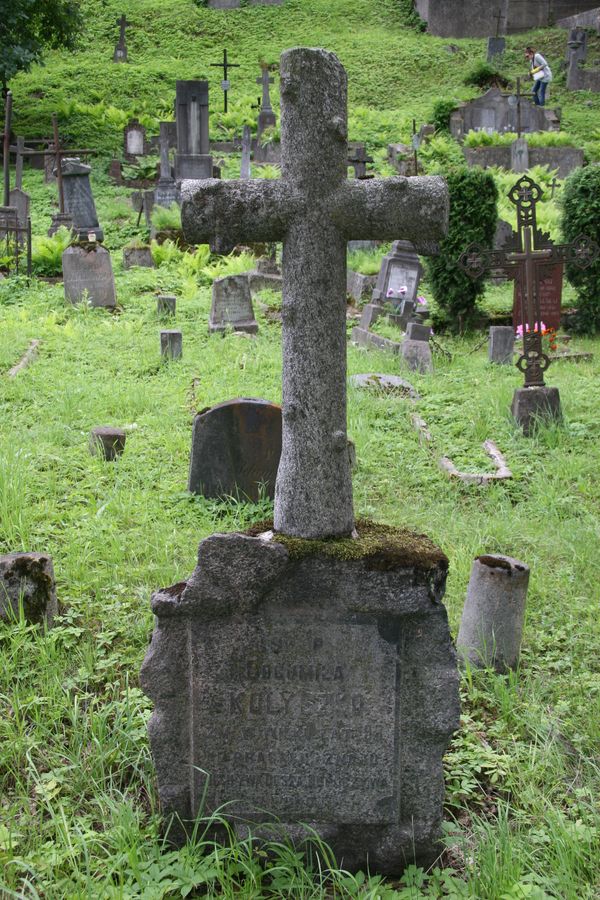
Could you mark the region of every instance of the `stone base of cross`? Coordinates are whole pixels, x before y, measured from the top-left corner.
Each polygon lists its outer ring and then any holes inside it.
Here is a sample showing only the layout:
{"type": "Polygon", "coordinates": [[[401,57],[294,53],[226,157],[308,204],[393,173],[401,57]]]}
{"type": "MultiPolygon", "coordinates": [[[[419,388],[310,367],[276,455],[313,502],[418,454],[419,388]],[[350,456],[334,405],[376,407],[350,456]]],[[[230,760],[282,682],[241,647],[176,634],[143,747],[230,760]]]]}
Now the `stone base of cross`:
{"type": "Polygon", "coordinates": [[[346,415],[346,245],[348,240],[406,239],[422,250],[446,234],[448,215],[448,191],[442,177],[376,179],[368,181],[347,180],[347,77],[336,55],[321,49],[296,48],[283,53],[280,63],[282,179],[271,181],[221,181],[183,182],[182,187],[182,225],[187,241],[200,243],[214,239],[226,243],[283,241],[283,447],[275,495],[275,530],[308,539],[350,535],[354,528],[351,476],[347,450],[346,415]]]}

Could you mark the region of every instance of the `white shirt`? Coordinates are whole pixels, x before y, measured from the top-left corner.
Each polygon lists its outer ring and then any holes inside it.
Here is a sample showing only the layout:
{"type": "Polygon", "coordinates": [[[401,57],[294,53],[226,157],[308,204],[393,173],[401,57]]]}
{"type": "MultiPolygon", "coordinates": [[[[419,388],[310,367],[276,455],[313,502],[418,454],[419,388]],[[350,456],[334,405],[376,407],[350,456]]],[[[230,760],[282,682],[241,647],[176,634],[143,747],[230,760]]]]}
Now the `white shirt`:
{"type": "Polygon", "coordinates": [[[543,68],[543,77],[541,80],[546,83],[552,82],[552,73],[550,68],[547,62],[543,56],[539,53],[535,53],[534,58],[532,62],[532,68],[543,68]]]}

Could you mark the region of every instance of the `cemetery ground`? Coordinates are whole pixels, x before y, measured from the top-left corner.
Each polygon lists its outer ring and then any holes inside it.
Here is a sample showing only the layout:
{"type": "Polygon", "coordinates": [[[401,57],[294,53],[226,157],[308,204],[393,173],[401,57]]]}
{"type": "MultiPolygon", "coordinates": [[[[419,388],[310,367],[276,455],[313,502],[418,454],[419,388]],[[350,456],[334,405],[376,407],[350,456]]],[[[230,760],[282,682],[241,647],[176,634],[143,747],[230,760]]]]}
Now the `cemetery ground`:
{"type": "MultiPolygon", "coordinates": [[[[0,627],[0,897],[238,897],[491,898],[597,898],[600,894],[600,723],[598,510],[600,497],[599,339],[574,337],[570,348],[594,353],[592,361],[553,363],[546,381],[560,388],[564,420],[526,439],[508,416],[512,393],[523,380],[514,367],[489,366],[481,334],[434,338],[452,357],[434,348],[435,375],[403,372],[397,357],[348,345],[348,373],[398,373],[415,385],[419,399],[349,389],[348,430],[358,452],[353,481],[356,515],[427,534],[450,558],[446,602],[455,638],[473,558],[482,553],[508,553],[532,567],[520,668],[509,676],[470,671],[461,678],[462,723],[446,758],[445,850],[433,872],[411,868],[397,881],[339,871],[321,846],[321,865],[274,841],[268,854],[244,840],[211,847],[200,823],[195,843],[174,851],[161,837],[155,778],[146,731],[152,705],[139,688],[139,673],[152,628],[150,592],[188,577],[195,565],[195,547],[209,534],[247,528],[272,517],[272,504],[208,500],[186,492],[193,414],[237,395],[281,401],[281,331],[278,294],[265,293],[254,299],[258,335],[208,335],[211,279],[254,267],[252,256],[210,257],[206,247],[187,255],[169,242],[154,250],[157,269],[122,269],[122,248],[144,234],[128,201],[132,190],[113,186],[106,175],[110,157],[122,148],[122,127],[135,115],[154,135],[160,119],[171,118],[176,78],[211,79],[211,139],[230,139],[246,123],[254,125],[258,60],[276,62],[282,49],[295,44],[326,46],[338,53],[349,73],[350,139],[366,141],[378,175],[393,173],[385,158],[388,142],[409,141],[413,122],[430,121],[436,100],[472,98],[477,92],[463,81],[484,53],[484,41],[426,39],[411,25],[408,0],[286,0],[282,7],[246,8],[229,14],[194,7],[188,0],[127,0],[129,64],[112,64],[119,3],[83,0],[87,26],[76,54],[49,52],[45,65],[13,80],[17,132],[35,135],[55,110],[69,146],[96,147],[91,184],[115,271],[118,308],[113,312],[65,303],[62,285],[16,277],[0,280],[0,551],[38,550],[53,556],[61,614],[50,632],[17,621],[0,627]],[[490,437],[502,450],[514,477],[482,488],[449,479],[436,462],[444,454],[462,471],[490,471],[482,442],[490,437]],[[126,429],[126,452],[113,464],[88,453],[89,431],[100,424],[126,429]],[[221,113],[220,70],[209,68],[226,44],[235,63],[228,115],[221,113]],[[183,332],[183,359],[161,361],[159,330],[176,327],[183,332]],[[165,291],[177,295],[176,320],[157,318],[156,295],[165,291]],[[36,359],[14,379],[7,376],[34,338],[41,341],[36,359]],[[434,451],[423,445],[411,422],[415,412],[427,422],[434,451]]],[[[600,159],[599,94],[569,94],[559,73],[549,102],[563,107],[562,125],[593,161],[600,159]]],[[[26,167],[23,186],[31,195],[36,275],[52,274],[60,261],[61,241],[41,242],[56,206],[56,189],[26,167]]],[[[523,73],[522,46],[533,41],[554,61],[564,56],[565,32],[549,29],[508,38],[503,70],[512,79],[523,73]]],[[[438,172],[461,154],[458,145],[440,133],[419,152],[426,173],[438,172]]],[[[546,191],[538,222],[559,240],[559,206],[550,199],[551,172],[536,169],[532,174],[546,191]]],[[[512,306],[511,287],[488,288],[484,309],[507,314],[512,306]]],[[[517,176],[495,172],[501,217],[515,222],[505,194],[517,176]]],[[[378,271],[381,251],[352,257],[351,266],[365,273],[378,271]]],[[[225,159],[223,177],[238,177],[240,161],[236,154],[225,159]]],[[[381,319],[373,328],[391,338],[398,333],[381,319]]],[[[278,168],[266,166],[252,177],[279,177],[278,168]]],[[[154,170],[157,157],[136,168],[154,170]]],[[[575,300],[568,287],[562,305],[575,300]]],[[[432,300],[426,280],[419,290],[432,300]]]]}
{"type": "MultiPolygon", "coordinates": [[[[463,724],[446,758],[447,796],[446,851],[435,874],[410,869],[402,882],[386,885],[341,873],[312,875],[294,852],[280,845],[270,862],[243,842],[206,854],[201,844],[173,852],[161,842],[153,772],[145,728],[151,706],[138,687],[138,674],[152,627],[149,595],[156,587],[178,582],[193,570],[197,543],[211,533],[245,528],[272,515],[268,501],[256,505],[192,497],[185,491],[193,413],[236,395],[281,401],[278,296],[267,293],[255,303],[259,335],[207,335],[211,277],[229,269],[252,267],[249,257],[214,260],[212,270],[198,276],[174,249],[157,269],[122,269],[120,253],[113,253],[119,308],[115,313],[65,303],[61,285],[21,278],[0,280],[0,401],[4,426],[0,434],[0,538],[2,550],[37,549],[53,555],[62,615],[49,633],[23,623],[3,626],[1,634],[0,740],[2,892],[6,897],[160,897],[207,892],[207,896],[344,896],[597,897],[600,836],[598,748],[600,680],[597,650],[600,629],[597,616],[599,467],[598,340],[576,338],[576,349],[596,351],[593,362],[553,364],[548,381],[560,387],[566,421],[526,440],[508,417],[510,398],[520,379],[514,367],[490,367],[479,337],[436,339],[453,357],[435,353],[435,375],[405,374],[421,396],[414,406],[404,397],[349,390],[349,435],[356,442],[358,466],[353,478],[357,515],[427,533],[451,559],[446,602],[455,636],[472,561],[481,552],[501,552],[525,560],[532,570],[521,667],[513,676],[471,673],[462,680],[463,724]],[[481,443],[491,437],[506,455],[514,479],[482,488],[449,481],[410,424],[415,411],[427,421],[436,449],[468,472],[490,468],[481,443]],[[183,359],[165,364],[160,358],[157,316],[156,291],[173,291],[178,297],[176,327],[183,331],[183,359]],[[88,431],[103,423],[127,429],[126,453],[114,464],[88,454],[88,431]],[[6,375],[34,337],[41,340],[38,358],[14,379],[6,375]]],[[[94,189],[109,248],[121,247],[135,220],[116,190],[98,179],[94,189]]],[[[396,357],[349,346],[348,372],[400,372],[396,357]]],[[[510,309],[511,291],[506,285],[489,292],[495,308],[510,309]]],[[[32,171],[25,178],[34,198],[52,190],[32,171]]]]}

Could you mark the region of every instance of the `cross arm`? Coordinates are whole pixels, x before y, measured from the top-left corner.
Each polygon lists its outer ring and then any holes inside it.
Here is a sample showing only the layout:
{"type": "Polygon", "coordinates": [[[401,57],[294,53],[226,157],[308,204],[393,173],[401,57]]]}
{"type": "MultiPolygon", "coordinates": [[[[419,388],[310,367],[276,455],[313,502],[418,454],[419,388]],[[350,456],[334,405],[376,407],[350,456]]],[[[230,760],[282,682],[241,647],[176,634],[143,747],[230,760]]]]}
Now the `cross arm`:
{"type": "Polygon", "coordinates": [[[181,189],[182,203],[182,227],[188,241],[198,243],[206,243],[214,239],[219,243],[234,245],[241,242],[278,242],[285,237],[291,218],[301,210],[302,202],[282,180],[233,180],[207,179],[200,181],[183,181],[181,189]]]}
{"type": "Polygon", "coordinates": [[[503,270],[508,273],[521,265],[522,259],[515,258],[511,259],[504,250],[489,250],[478,244],[470,244],[460,257],[458,263],[462,270],[472,279],[476,279],[488,272],[494,270],[503,270]]]}
{"type": "Polygon", "coordinates": [[[440,177],[416,177],[408,178],[399,176],[393,178],[364,181],[357,180],[345,181],[337,191],[334,199],[332,219],[348,240],[365,240],[374,239],[393,240],[402,239],[410,241],[423,253],[431,252],[432,244],[440,240],[448,233],[449,197],[445,180],[440,177]]]}

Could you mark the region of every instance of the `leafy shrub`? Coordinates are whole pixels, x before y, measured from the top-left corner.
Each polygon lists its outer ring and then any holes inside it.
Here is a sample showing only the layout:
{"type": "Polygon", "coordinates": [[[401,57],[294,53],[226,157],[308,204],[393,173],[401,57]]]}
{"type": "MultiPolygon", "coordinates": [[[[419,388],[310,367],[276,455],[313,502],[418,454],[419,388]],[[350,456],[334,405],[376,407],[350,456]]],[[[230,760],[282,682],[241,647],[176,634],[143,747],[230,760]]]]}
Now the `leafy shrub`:
{"type": "Polygon", "coordinates": [[[434,104],[431,117],[431,121],[437,132],[449,132],[450,117],[452,113],[456,108],[457,104],[454,100],[442,99],[437,100],[434,104]]]}
{"type": "Polygon", "coordinates": [[[158,161],[158,157],[136,157],[137,162],[130,164],[124,163],[122,167],[122,172],[123,178],[127,181],[150,180],[155,179],[158,161]]]}
{"type": "Polygon", "coordinates": [[[375,252],[362,250],[357,250],[348,254],[348,268],[363,275],[374,275],[378,274],[381,267],[382,254],[376,250],[375,252]]]}
{"type": "Polygon", "coordinates": [[[160,244],[154,240],[151,243],[151,249],[154,262],[157,267],[177,264],[181,262],[184,253],[173,240],[169,239],[160,244]]]}
{"type": "Polygon", "coordinates": [[[71,242],[71,231],[62,225],[52,237],[42,236],[34,238],[32,249],[32,274],[48,277],[58,276],[62,274],[62,255],[71,242]]]}
{"type": "MultiPolygon", "coordinates": [[[[567,179],[564,186],[562,228],[564,240],[568,242],[576,240],[579,235],[584,235],[600,245],[600,167],[577,168],[567,179]]],[[[600,259],[596,259],[587,269],[580,269],[574,265],[567,266],[567,276],[577,291],[578,301],[578,311],[573,328],[578,331],[593,334],[600,332],[600,259]]]]}
{"type": "Polygon", "coordinates": [[[450,215],[448,236],[440,243],[440,254],[426,261],[428,280],[439,309],[437,323],[452,330],[462,332],[469,327],[477,313],[477,302],[484,292],[483,278],[474,280],[465,274],[459,265],[459,258],[470,243],[476,242],[485,247],[491,247],[496,229],[498,192],[493,176],[486,171],[475,169],[464,169],[449,173],[447,180],[450,196],[450,215]]]}
{"type": "Polygon", "coordinates": [[[465,163],[461,147],[450,135],[440,134],[433,137],[431,141],[424,143],[419,150],[419,159],[427,174],[445,174],[451,171],[460,170],[464,168],[465,163]]]}
{"type": "Polygon", "coordinates": [[[503,88],[507,86],[509,82],[500,72],[497,68],[484,61],[479,61],[469,72],[464,79],[464,84],[468,86],[474,86],[481,89],[493,87],[499,87],[503,88]]]}
{"type": "Polygon", "coordinates": [[[244,252],[237,255],[231,254],[227,256],[220,257],[214,262],[205,266],[202,270],[202,275],[211,282],[217,278],[228,275],[242,274],[255,268],[256,261],[254,256],[248,252],[244,252]]]}
{"type": "MultiPolygon", "coordinates": [[[[509,146],[518,138],[517,133],[511,132],[499,132],[473,131],[468,132],[464,139],[464,146],[474,148],[484,146],[509,146]]],[[[575,138],[567,132],[534,132],[522,135],[530,147],[553,147],[574,146],[578,143],[575,138]]]]}
{"type": "Polygon", "coordinates": [[[151,218],[152,223],[158,232],[166,231],[177,231],[181,230],[181,212],[179,206],[174,202],[169,208],[157,205],[153,207],[151,218]]]}

